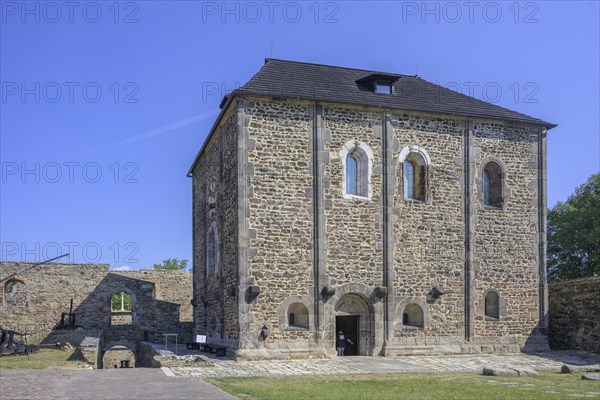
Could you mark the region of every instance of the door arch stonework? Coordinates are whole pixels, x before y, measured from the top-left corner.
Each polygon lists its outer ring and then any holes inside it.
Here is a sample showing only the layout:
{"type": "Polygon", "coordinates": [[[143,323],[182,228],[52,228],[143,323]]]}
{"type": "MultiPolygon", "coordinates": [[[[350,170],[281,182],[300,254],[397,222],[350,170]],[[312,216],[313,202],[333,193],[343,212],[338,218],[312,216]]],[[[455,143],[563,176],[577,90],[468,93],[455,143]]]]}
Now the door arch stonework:
{"type": "Polygon", "coordinates": [[[332,355],[335,354],[336,324],[336,316],[338,316],[338,311],[343,302],[349,299],[356,299],[355,301],[357,308],[368,311],[362,311],[367,317],[363,319],[366,325],[362,325],[361,340],[362,346],[359,350],[359,355],[378,355],[382,352],[384,335],[383,328],[383,304],[379,297],[375,296],[374,289],[360,283],[350,283],[335,287],[335,294],[328,299],[324,305],[324,319],[319,331],[321,332],[325,347],[330,351],[332,355]]]}
{"type": "Polygon", "coordinates": [[[350,293],[341,297],[336,304],[335,309],[335,313],[336,317],[341,316],[358,316],[358,355],[372,355],[374,344],[374,313],[368,299],[359,294],[354,293],[350,293]]]}

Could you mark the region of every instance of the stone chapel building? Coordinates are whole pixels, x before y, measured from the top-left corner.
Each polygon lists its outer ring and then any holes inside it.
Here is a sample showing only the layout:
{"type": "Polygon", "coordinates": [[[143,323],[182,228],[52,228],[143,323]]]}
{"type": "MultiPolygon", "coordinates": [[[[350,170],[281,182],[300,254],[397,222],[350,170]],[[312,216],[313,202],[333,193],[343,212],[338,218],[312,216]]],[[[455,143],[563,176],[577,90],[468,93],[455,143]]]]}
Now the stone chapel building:
{"type": "Polygon", "coordinates": [[[356,344],[348,347],[345,354],[378,355],[497,352],[547,349],[546,222],[546,133],[556,125],[448,90],[419,77],[272,59],[267,59],[263,67],[243,86],[222,99],[220,113],[188,173],[193,179],[194,310],[195,334],[207,335],[207,342],[227,347],[228,353],[240,359],[334,356],[336,333],[341,330],[356,344]]]}

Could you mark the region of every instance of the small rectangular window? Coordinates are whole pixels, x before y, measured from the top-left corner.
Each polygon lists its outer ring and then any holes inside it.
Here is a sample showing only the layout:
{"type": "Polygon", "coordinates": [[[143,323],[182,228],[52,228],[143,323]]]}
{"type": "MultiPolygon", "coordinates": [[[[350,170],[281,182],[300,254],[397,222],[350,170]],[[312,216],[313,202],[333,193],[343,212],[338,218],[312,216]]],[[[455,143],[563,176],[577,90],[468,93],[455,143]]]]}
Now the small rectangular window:
{"type": "Polygon", "coordinates": [[[376,93],[387,94],[391,94],[392,92],[392,88],[390,83],[385,83],[377,82],[375,86],[375,91],[376,93]]]}

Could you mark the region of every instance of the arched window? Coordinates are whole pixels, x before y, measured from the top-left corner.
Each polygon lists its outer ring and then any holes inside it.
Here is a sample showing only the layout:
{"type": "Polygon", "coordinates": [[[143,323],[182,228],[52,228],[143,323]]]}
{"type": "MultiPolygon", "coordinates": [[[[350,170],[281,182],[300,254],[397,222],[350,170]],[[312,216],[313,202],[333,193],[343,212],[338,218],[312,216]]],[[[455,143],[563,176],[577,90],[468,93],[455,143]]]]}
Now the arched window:
{"type": "Polygon", "coordinates": [[[217,272],[218,268],[219,257],[218,250],[218,231],[217,226],[215,220],[211,225],[207,234],[206,247],[206,272],[207,276],[213,275],[217,272]]]}
{"type": "Polygon", "coordinates": [[[373,156],[371,151],[367,145],[358,141],[350,141],[344,145],[340,152],[340,156],[342,160],[343,168],[343,195],[348,196],[354,196],[367,198],[371,198],[370,182],[370,178],[373,156]]]}
{"type": "Polygon", "coordinates": [[[349,154],[346,160],[346,190],[347,194],[358,195],[358,191],[357,190],[358,186],[357,181],[358,176],[357,175],[357,161],[353,154],[349,154]]]}
{"type": "Polygon", "coordinates": [[[118,292],[112,296],[111,303],[111,312],[131,312],[133,307],[132,297],[129,293],[125,292],[118,292]]]}
{"type": "Polygon", "coordinates": [[[404,310],[403,317],[403,326],[408,329],[413,328],[424,328],[424,316],[423,309],[417,304],[412,303],[406,306],[404,310]]]}
{"type": "Polygon", "coordinates": [[[301,303],[292,303],[288,309],[288,326],[292,328],[296,328],[309,329],[309,316],[307,307],[301,303]]]}
{"type": "Polygon", "coordinates": [[[368,159],[366,153],[357,147],[346,157],[346,194],[364,197],[368,197],[368,159]]]}
{"type": "Polygon", "coordinates": [[[406,160],[403,165],[404,171],[404,182],[405,194],[406,198],[411,198],[412,200],[415,196],[414,177],[414,165],[412,161],[406,160]]]}
{"type": "Polygon", "coordinates": [[[503,207],[504,200],[503,195],[503,176],[501,167],[495,162],[490,162],[486,164],[483,173],[483,203],[488,206],[499,208],[503,207]]]}
{"type": "Polygon", "coordinates": [[[27,289],[26,285],[22,282],[18,280],[10,280],[4,284],[4,303],[6,306],[23,307],[27,307],[27,289]]]}
{"type": "Polygon", "coordinates": [[[426,162],[422,155],[417,152],[410,152],[406,157],[403,163],[403,174],[404,194],[404,198],[414,200],[425,201],[426,189],[426,162]]]}
{"type": "Polygon", "coordinates": [[[497,321],[500,319],[499,306],[499,297],[497,293],[491,290],[485,296],[485,320],[497,321]]]}

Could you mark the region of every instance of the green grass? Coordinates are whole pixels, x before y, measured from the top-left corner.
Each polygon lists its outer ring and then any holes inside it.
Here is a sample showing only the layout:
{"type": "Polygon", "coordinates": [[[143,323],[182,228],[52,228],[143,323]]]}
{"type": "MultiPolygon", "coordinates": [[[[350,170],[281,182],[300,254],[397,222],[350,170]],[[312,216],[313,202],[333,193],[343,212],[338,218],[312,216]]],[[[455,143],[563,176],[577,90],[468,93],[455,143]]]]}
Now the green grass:
{"type": "Polygon", "coordinates": [[[57,349],[45,349],[43,348],[37,353],[29,355],[29,361],[26,354],[13,354],[0,356],[0,368],[7,369],[41,369],[50,367],[67,368],[77,368],[80,363],[76,360],[72,360],[76,358],[71,351],[64,351],[57,349]]]}
{"type": "Polygon", "coordinates": [[[435,399],[454,400],[475,399],[498,400],[517,399],[521,400],[595,398],[600,399],[600,384],[596,381],[581,380],[581,374],[561,374],[557,372],[542,372],[538,377],[490,377],[475,373],[381,374],[324,376],[280,377],[229,378],[210,379],[209,382],[244,400],[258,399],[271,400],[289,400],[372,399],[382,400],[395,399],[415,399],[422,400],[435,399]]]}

